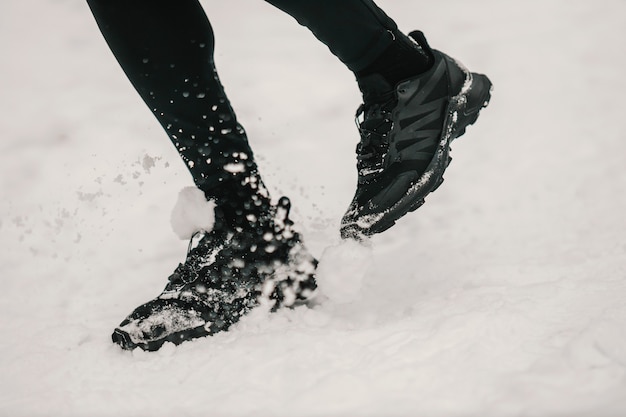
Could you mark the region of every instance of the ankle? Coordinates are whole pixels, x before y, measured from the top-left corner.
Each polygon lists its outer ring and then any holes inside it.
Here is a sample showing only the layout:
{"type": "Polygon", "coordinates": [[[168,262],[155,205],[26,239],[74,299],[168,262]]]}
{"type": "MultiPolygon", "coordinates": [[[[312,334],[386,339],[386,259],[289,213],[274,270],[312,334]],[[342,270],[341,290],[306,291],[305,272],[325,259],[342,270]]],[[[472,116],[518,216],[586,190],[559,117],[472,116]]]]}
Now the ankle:
{"type": "Polygon", "coordinates": [[[418,43],[422,36],[415,40],[398,31],[394,33],[394,39],[390,46],[373,62],[365,68],[355,73],[358,82],[365,97],[370,92],[364,91],[363,86],[369,84],[368,82],[361,82],[365,79],[379,78],[382,81],[376,82],[379,86],[386,83],[389,87],[390,92],[398,84],[402,81],[419,75],[429,70],[432,66],[433,59],[431,51],[427,44],[418,43]]]}
{"type": "Polygon", "coordinates": [[[248,230],[256,229],[262,224],[266,223],[271,215],[271,201],[269,193],[257,171],[255,170],[251,172],[244,172],[234,175],[224,182],[220,188],[224,191],[215,197],[216,203],[225,224],[233,228],[248,230]]]}

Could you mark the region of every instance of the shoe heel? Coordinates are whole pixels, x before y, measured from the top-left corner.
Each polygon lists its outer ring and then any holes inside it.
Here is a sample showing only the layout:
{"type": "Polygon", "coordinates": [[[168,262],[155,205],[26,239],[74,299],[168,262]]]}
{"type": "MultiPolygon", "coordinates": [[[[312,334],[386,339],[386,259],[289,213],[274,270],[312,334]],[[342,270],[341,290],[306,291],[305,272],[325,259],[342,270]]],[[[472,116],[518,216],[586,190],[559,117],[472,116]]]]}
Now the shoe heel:
{"type": "Polygon", "coordinates": [[[458,95],[453,101],[453,109],[457,111],[457,118],[451,140],[458,138],[464,134],[468,126],[474,124],[478,118],[481,109],[488,105],[491,97],[492,83],[486,76],[482,74],[472,73],[472,79],[468,89],[458,95]]]}
{"type": "Polygon", "coordinates": [[[473,115],[477,116],[480,110],[488,105],[491,97],[492,84],[488,77],[482,74],[472,73],[473,78],[471,86],[466,96],[467,97],[466,106],[464,112],[467,115],[473,115]]]}

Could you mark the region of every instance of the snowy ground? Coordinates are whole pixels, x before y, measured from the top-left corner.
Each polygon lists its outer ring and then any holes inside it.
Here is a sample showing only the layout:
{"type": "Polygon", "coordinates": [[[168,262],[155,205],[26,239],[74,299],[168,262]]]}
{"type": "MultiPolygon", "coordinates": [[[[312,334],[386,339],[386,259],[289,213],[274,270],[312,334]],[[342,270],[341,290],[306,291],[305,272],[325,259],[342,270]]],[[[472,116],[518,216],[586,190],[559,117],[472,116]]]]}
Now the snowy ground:
{"type": "Polygon", "coordinates": [[[110,342],[110,330],[137,305],[160,293],[167,276],[183,257],[187,244],[176,237],[168,223],[179,190],[192,183],[175,151],[125,79],[100,36],[85,4],[76,0],[3,0],[0,4],[0,221],[2,292],[0,299],[0,416],[569,416],[626,416],[626,192],[624,100],[626,89],[626,4],[622,0],[434,1],[380,1],[404,30],[423,29],[432,44],[490,76],[496,87],[491,105],[454,148],[454,159],[444,184],[421,209],[364,248],[339,245],[338,222],[354,191],[356,130],[351,119],[360,98],[351,74],[301,26],[262,1],[204,2],[217,34],[217,67],[252,142],[273,195],[289,194],[308,246],[321,259],[320,282],[328,299],[316,308],[253,314],[227,333],[153,353],[124,352],[110,342]]]}

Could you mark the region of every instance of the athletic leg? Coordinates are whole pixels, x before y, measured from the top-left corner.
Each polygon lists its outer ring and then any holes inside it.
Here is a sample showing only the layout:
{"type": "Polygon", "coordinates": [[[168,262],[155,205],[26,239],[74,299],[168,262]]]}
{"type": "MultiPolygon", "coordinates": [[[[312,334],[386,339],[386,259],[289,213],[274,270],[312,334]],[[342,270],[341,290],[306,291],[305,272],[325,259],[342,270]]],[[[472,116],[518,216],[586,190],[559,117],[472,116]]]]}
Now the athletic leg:
{"type": "Polygon", "coordinates": [[[291,15],[301,24],[307,27],[321,41],[359,78],[375,72],[384,74],[388,80],[392,84],[428,69],[432,63],[427,55],[415,48],[414,43],[398,30],[396,23],[371,0],[266,0],[270,3],[291,15]]]}
{"type": "Polygon", "coordinates": [[[275,301],[274,308],[304,300],[311,296],[316,286],[314,277],[316,262],[304,247],[288,216],[289,200],[283,196],[276,205],[270,204],[269,194],[262,183],[243,129],[239,124],[220,83],[213,62],[213,31],[200,5],[196,0],[88,0],[103,34],[129,79],[170,137],[190,171],[196,184],[208,197],[216,201],[216,225],[210,232],[195,234],[186,258],[172,273],[164,290],[159,296],[135,309],[114,331],[111,339],[126,349],[140,348],[148,350],[157,350],[167,341],[177,343],[226,330],[263,299],[275,301]]]}
{"type": "Polygon", "coordinates": [[[238,222],[242,217],[242,207],[254,208],[267,206],[266,191],[261,183],[245,132],[239,123],[220,82],[214,64],[214,35],[209,22],[198,0],[87,0],[105,39],[128,78],[169,136],[191,173],[195,183],[211,199],[215,199],[231,222],[238,222]],[[252,188],[257,185],[262,188],[262,192],[252,188]],[[251,203],[250,198],[262,200],[251,203]]]}

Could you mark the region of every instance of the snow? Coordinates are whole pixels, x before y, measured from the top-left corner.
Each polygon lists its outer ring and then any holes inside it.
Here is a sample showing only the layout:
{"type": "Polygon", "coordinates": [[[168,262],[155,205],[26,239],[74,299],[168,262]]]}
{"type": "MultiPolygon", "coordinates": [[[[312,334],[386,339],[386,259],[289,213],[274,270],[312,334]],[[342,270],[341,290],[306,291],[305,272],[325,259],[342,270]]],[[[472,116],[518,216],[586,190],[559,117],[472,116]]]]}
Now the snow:
{"type": "Polygon", "coordinates": [[[254,147],[264,178],[275,199],[286,193],[292,200],[292,213],[311,251],[320,258],[321,301],[313,308],[300,307],[271,314],[259,308],[228,332],[152,353],[123,351],[109,341],[112,329],[138,305],[158,295],[188,247],[168,225],[179,191],[193,184],[173,146],[123,76],[98,31],[85,3],[73,0],[4,0],[0,6],[0,133],[0,222],[2,289],[0,300],[0,415],[21,416],[485,416],[617,416],[626,415],[626,217],[626,128],[623,122],[626,63],[626,5],[623,1],[533,0],[522,2],[445,0],[436,2],[379,1],[404,31],[421,28],[433,46],[461,60],[470,69],[487,73],[496,85],[492,102],[463,138],[456,142],[445,183],[420,209],[362,248],[338,241],[338,221],[352,198],[356,179],[354,148],[358,137],[352,119],[360,98],[352,76],[323,46],[290,18],[262,1],[204,2],[217,34],[216,57],[221,78],[254,147]]]}

